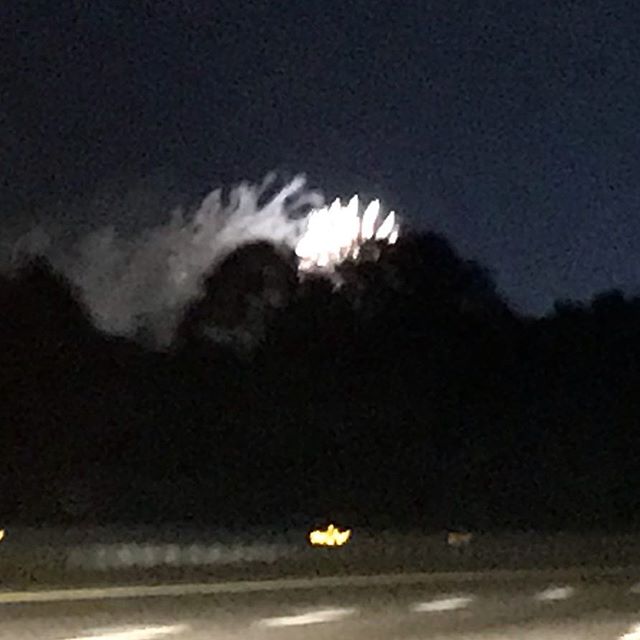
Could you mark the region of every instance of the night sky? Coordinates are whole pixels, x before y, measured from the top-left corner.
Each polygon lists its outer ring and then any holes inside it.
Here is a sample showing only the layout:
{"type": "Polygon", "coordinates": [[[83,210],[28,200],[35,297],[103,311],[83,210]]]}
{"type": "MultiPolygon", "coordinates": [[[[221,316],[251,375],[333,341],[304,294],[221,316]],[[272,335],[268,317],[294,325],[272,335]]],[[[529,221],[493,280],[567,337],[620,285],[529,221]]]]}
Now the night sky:
{"type": "Polygon", "coordinates": [[[636,293],[640,279],[640,2],[616,0],[487,2],[480,0],[296,2],[76,0],[72,2],[23,1],[0,7],[0,200],[5,221],[53,222],[67,227],[114,222],[127,229],[158,221],[158,209],[80,209],[69,205],[98,191],[115,200],[142,179],[160,202],[244,179],[258,180],[274,168],[286,175],[303,172],[330,197],[360,192],[378,196],[412,222],[445,233],[464,256],[476,258],[489,267],[515,307],[530,312],[545,312],[556,298],[590,298],[596,291],[618,287],[636,293]]]}

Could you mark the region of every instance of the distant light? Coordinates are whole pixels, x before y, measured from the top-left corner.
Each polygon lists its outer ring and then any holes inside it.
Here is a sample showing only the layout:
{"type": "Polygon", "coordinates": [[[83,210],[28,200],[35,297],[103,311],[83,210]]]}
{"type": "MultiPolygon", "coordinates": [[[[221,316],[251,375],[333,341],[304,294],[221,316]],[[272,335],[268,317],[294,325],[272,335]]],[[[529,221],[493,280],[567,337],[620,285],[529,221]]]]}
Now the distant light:
{"type": "Polygon", "coordinates": [[[468,546],[471,542],[473,538],[473,534],[469,532],[448,532],[447,537],[447,545],[454,547],[468,546]]]}
{"type": "Polygon", "coordinates": [[[309,540],[312,545],[317,546],[341,546],[347,543],[351,536],[351,530],[347,529],[342,531],[330,523],[326,530],[322,530],[316,529],[309,534],[309,540]]]}
{"type": "Polygon", "coordinates": [[[0,529],[0,543],[5,537],[5,531],[4,529],[0,529]]]}

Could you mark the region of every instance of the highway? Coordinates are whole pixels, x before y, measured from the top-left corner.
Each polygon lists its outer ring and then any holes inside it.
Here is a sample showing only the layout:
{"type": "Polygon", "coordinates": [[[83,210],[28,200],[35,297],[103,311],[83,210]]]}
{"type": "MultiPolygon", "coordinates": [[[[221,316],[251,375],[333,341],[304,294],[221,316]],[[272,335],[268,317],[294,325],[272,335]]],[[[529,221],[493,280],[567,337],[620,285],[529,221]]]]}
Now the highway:
{"type": "Polygon", "coordinates": [[[288,639],[419,640],[423,639],[548,640],[598,639],[615,640],[640,640],[640,583],[624,573],[586,577],[546,572],[500,572],[493,574],[413,574],[277,580],[89,588],[0,592],[0,639],[77,640],[143,640],[160,637],[179,640],[288,639]]]}

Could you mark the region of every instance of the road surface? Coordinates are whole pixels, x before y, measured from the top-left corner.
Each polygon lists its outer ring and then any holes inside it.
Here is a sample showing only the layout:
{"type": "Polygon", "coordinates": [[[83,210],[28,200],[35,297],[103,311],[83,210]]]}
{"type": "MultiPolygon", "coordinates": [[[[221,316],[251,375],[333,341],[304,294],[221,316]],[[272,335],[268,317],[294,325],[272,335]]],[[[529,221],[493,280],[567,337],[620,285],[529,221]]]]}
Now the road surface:
{"type": "Polygon", "coordinates": [[[640,640],[640,584],[633,576],[621,575],[558,578],[558,574],[501,574],[462,575],[440,579],[437,574],[270,581],[266,582],[208,583],[46,591],[0,592],[0,639],[23,640],[142,640],[161,638],[180,640],[291,640],[295,639],[394,640],[448,639],[471,640],[640,640]]]}

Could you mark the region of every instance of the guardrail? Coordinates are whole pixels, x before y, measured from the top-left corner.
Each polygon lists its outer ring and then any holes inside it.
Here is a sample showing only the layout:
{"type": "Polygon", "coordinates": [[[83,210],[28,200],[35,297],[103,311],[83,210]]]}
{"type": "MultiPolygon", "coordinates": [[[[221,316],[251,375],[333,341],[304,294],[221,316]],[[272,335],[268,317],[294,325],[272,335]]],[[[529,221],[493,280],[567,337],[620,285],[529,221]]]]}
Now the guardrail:
{"type": "Polygon", "coordinates": [[[72,569],[107,570],[118,568],[143,568],[147,569],[161,566],[170,567],[200,567],[246,563],[274,563],[291,555],[292,550],[284,545],[258,543],[253,545],[193,544],[182,546],[178,544],[104,544],[70,548],[66,562],[67,566],[72,569]]]}
{"type": "Polygon", "coordinates": [[[285,534],[258,532],[237,535],[231,532],[173,531],[163,534],[157,530],[144,529],[118,530],[105,529],[95,530],[13,529],[7,526],[5,539],[0,542],[0,585],[28,585],[36,583],[96,582],[156,578],[168,580],[194,576],[215,579],[232,579],[236,577],[261,577],[416,571],[459,571],[468,572],[501,569],[540,569],[630,567],[640,565],[640,535],[612,536],[584,536],[569,534],[542,535],[538,534],[478,535],[465,547],[452,548],[447,545],[445,535],[401,534],[389,532],[355,531],[348,544],[335,548],[315,548],[308,545],[305,531],[290,531],[285,534]]]}

